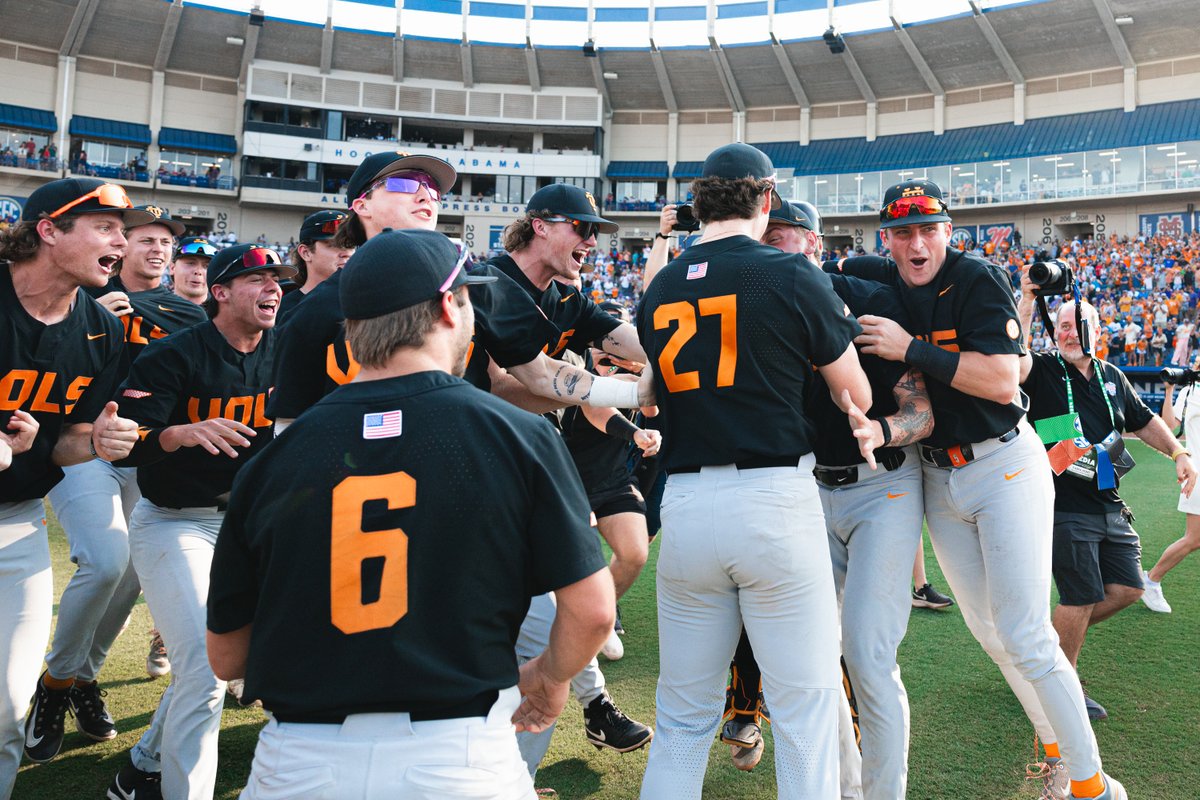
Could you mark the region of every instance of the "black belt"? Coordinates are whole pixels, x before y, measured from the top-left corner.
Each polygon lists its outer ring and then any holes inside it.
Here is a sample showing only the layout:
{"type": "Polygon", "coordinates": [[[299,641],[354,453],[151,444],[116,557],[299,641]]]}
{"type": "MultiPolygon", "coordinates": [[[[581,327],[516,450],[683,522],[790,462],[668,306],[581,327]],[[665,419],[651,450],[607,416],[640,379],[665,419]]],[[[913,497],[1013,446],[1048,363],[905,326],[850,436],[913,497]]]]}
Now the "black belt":
{"type": "MultiPolygon", "coordinates": [[[[813,473],[816,480],[827,487],[834,488],[854,484],[859,480],[859,465],[849,467],[835,468],[815,467],[813,473]]],[[[901,466],[907,457],[903,450],[893,450],[877,460],[878,464],[888,471],[893,471],[901,466]]]]}
{"type": "Polygon", "coordinates": [[[949,468],[960,467],[992,451],[992,447],[983,452],[976,454],[975,449],[985,450],[981,446],[989,442],[1006,443],[1016,438],[1020,434],[1019,425],[995,439],[977,443],[967,443],[944,448],[933,448],[920,444],[920,452],[923,460],[941,468],[949,468]]]}
{"type": "Polygon", "coordinates": [[[487,717],[498,698],[499,691],[490,691],[466,703],[437,709],[429,709],[418,711],[405,711],[404,709],[383,707],[355,712],[342,713],[336,712],[323,713],[319,712],[271,712],[278,722],[310,724],[343,724],[348,716],[359,713],[408,713],[412,721],[417,722],[476,717],[487,717]]]}
{"type": "MultiPolygon", "coordinates": [[[[752,457],[734,462],[734,466],[739,470],[780,467],[797,466],[802,455],[794,456],[760,457],[752,457]]],[[[698,473],[705,466],[721,466],[719,465],[690,465],[668,469],[669,474],[677,474],[698,473]]]]}

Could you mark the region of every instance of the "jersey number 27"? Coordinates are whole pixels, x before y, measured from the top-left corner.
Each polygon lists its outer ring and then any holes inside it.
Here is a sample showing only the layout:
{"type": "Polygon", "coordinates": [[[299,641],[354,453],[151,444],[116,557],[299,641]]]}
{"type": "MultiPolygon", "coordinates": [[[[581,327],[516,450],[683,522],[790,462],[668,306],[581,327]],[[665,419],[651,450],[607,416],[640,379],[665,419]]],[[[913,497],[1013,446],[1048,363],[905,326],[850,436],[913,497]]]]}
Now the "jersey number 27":
{"type": "Polygon", "coordinates": [[[683,347],[694,337],[697,331],[697,306],[700,316],[720,316],[720,353],[717,364],[716,387],[726,387],[734,385],[737,360],[737,294],[719,296],[700,298],[694,306],[691,302],[681,301],[662,305],[654,310],[653,321],[655,330],[668,329],[674,322],[677,327],[666,343],[658,357],[659,372],[669,393],[676,393],[700,388],[699,371],[677,372],[674,363],[683,347]]]}
{"type": "Polygon", "coordinates": [[[330,589],[332,624],[344,633],[349,634],[390,627],[408,612],[407,559],[408,537],[401,528],[371,531],[363,531],[363,505],[369,501],[386,501],[389,511],[413,507],[416,501],[416,481],[404,471],[385,475],[348,477],[335,487],[332,494],[331,556],[330,589]],[[369,602],[363,602],[363,563],[369,559],[382,559],[378,598],[369,602]]]}

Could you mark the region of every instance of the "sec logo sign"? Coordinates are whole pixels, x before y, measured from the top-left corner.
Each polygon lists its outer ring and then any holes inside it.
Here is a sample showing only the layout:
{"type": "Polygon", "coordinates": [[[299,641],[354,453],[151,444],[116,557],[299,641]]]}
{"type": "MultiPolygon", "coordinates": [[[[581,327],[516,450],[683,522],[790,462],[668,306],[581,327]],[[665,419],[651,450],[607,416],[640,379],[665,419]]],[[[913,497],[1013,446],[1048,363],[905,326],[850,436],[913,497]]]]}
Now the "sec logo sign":
{"type": "Polygon", "coordinates": [[[0,196],[0,222],[14,223],[18,221],[22,212],[22,205],[17,199],[7,196],[0,196]]]}

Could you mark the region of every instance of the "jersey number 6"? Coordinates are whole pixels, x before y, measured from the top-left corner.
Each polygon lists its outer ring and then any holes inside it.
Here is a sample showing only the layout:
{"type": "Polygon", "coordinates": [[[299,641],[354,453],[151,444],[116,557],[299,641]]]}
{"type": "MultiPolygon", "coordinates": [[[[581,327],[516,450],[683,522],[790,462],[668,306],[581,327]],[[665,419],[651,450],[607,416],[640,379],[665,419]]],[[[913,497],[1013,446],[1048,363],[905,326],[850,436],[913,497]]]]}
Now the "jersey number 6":
{"type": "MultiPolygon", "coordinates": [[[[673,321],[677,326],[658,357],[659,370],[668,391],[673,394],[700,388],[699,371],[677,373],[674,362],[682,348],[697,332],[696,308],[691,302],[681,301],[659,306],[654,312],[653,321],[655,330],[668,329],[673,321]]],[[[697,303],[700,316],[718,315],[720,319],[720,353],[717,365],[716,387],[728,387],[734,384],[737,359],[737,295],[731,294],[698,299],[697,303]]]]}
{"type": "Polygon", "coordinates": [[[401,528],[371,531],[363,531],[363,505],[369,501],[385,501],[391,511],[415,506],[416,498],[415,480],[404,471],[386,475],[348,477],[335,487],[332,494],[331,558],[330,588],[332,624],[344,633],[349,634],[390,627],[407,613],[407,536],[401,528]],[[363,564],[369,559],[382,559],[378,597],[368,602],[363,597],[363,564]]]}

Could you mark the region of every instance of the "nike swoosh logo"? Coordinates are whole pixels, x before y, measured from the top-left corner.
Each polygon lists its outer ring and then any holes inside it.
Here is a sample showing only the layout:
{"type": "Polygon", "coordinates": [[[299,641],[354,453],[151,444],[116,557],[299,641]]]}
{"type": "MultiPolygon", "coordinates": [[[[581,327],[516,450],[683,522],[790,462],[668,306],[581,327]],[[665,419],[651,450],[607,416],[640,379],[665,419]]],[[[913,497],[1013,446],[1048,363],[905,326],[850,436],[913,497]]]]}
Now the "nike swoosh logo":
{"type": "Polygon", "coordinates": [[[102,337],[106,336],[106,333],[102,333],[98,334],[88,334],[86,338],[90,341],[98,339],[102,337]]]}
{"type": "Polygon", "coordinates": [[[568,296],[560,300],[560,303],[564,303],[572,299],[574,295],[568,295],[568,296]]]}
{"type": "Polygon", "coordinates": [[[606,735],[605,730],[601,729],[593,734],[594,738],[595,738],[601,741],[606,741],[606,735]]]}
{"type": "Polygon", "coordinates": [[[947,287],[938,293],[938,297],[942,296],[949,292],[954,286],[952,283],[951,285],[947,287]]]}
{"type": "Polygon", "coordinates": [[[1005,473],[1003,478],[1007,481],[1011,480],[1023,472],[1024,468],[1016,471],[1012,473],[1005,473]]]}
{"type": "Polygon", "coordinates": [[[173,313],[174,309],[167,307],[165,307],[160,304],[161,305],[158,305],[159,310],[169,313],[173,313]]]}
{"type": "Polygon", "coordinates": [[[38,746],[43,740],[44,736],[34,736],[32,730],[27,732],[26,739],[26,746],[30,748],[38,746]]]}
{"type": "Polygon", "coordinates": [[[888,499],[897,499],[906,496],[910,492],[892,493],[888,491],[886,495],[888,499]]]}

